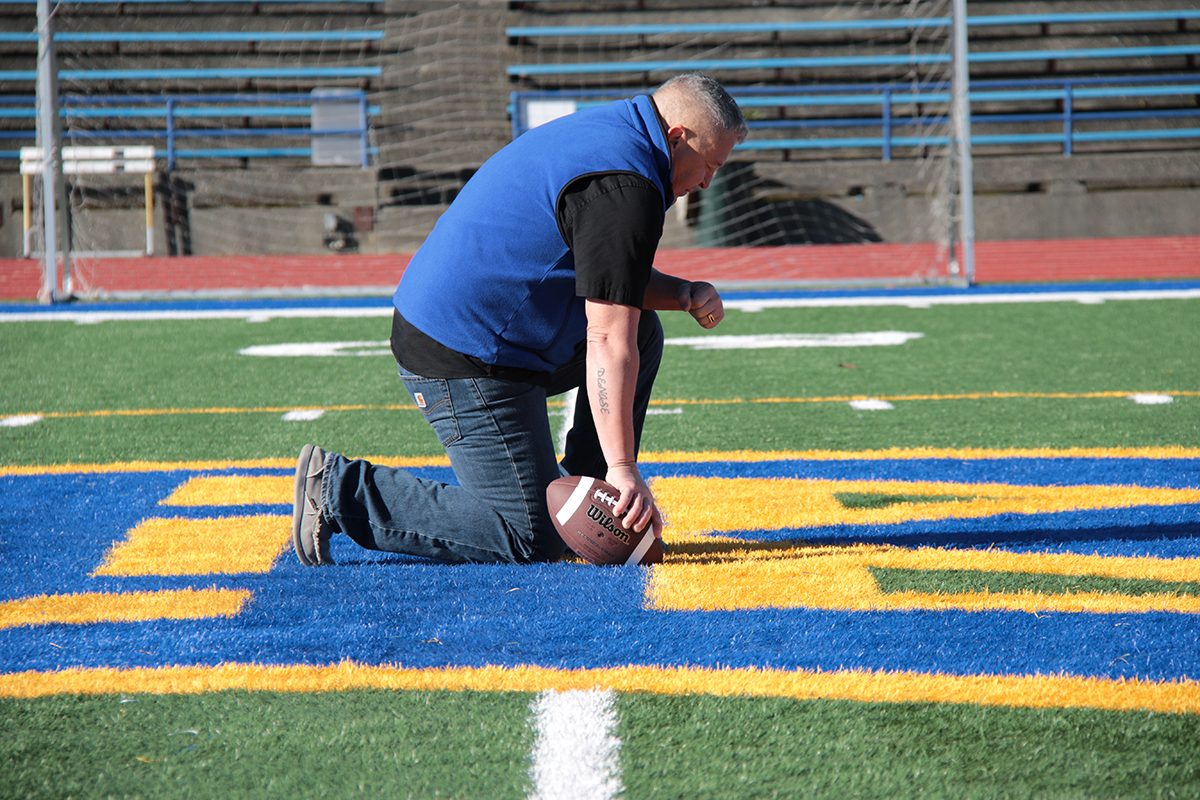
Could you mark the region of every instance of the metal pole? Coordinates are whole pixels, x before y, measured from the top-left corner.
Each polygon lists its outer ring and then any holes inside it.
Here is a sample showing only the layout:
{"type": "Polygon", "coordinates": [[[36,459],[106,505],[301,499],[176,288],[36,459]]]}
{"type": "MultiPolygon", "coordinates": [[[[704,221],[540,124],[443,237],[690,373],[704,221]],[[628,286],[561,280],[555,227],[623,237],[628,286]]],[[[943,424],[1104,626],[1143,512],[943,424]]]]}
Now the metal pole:
{"type": "Polygon", "coordinates": [[[952,78],[953,88],[952,95],[954,128],[953,133],[954,149],[953,156],[957,162],[959,177],[959,226],[962,251],[962,273],[968,285],[973,284],[975,275],[975,234],[973,200],[973,176],[971,148],[968,54],[966,0],[952,0],[953,19],[952,52],[953,71],[952,78]]]}
{"type": "Polygon", "coordinates": [[[25,258],[30,258],[33,252],[32,233],[32,175],[23,173],[22,178],[23,204],[23,253],[25,258]]]}
{"type": "Polygon", "coordinates": [[[43,215],[43,241],[42,245],[43,283],[42,298],[44,302],[53,302],[57,299],[59,279],[58,262],[58,249],[57,201],[61,182],[60,138],[57,134],[58,103],[55,56],[53,15],[49,0],[38,0],[37,7],[39,29],[36,96],[37,112],[36,136],[42,159],[41,167],[43,215]]]}
{"type": "Polygon", "coordinates": [[[70,249],[66,198],[62,164],[62,126],[59,111],[58,82],[54,35],[54,14],[49,0],[38,0],[39,39],[36,94],[37,116],[37,143],[41,150],[42,159],[43,243],[42,251],[44,280],[43,301],[53,302],[59,299],[59,256],[62,260],[62,296],[70,297],[71,291],[70,249]]]}

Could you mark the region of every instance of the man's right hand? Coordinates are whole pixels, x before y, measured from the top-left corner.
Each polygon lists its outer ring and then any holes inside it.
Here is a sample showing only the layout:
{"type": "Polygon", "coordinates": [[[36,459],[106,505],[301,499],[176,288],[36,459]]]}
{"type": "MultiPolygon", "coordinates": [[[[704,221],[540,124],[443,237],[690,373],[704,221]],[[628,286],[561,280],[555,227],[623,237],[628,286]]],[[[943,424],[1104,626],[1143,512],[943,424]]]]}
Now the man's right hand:
{"type": "Polygon", "coordinates": [[[606,481],[620,491],[620,496],[613,510],[615,515],[621,518],[624,528],[640,532],[650,525],[656,538],[661,538],[663,525],[661,514],[650,490],[635,464],[618,464],[609,467],[606,476],[606,481]]]}

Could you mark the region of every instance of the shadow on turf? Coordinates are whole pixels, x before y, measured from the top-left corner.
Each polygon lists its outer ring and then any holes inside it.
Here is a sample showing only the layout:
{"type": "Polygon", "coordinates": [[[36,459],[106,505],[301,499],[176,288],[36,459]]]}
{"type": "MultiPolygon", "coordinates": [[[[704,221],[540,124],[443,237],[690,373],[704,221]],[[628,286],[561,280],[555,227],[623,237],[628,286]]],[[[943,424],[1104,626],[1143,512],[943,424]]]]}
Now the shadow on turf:
{"type": "Polygon", "coordinates": [[[739,537],[762,536],[762,531],[725,532],[720,539],[671,543],[666,560],[702,563],[726,561],[732,556],[802,549],[818,550],[823,548],[856,545],[913,548],[928,547],[958,549],[1044,545],[1048,548],[1074,543],[1108,541],[1129,542],[1185,539],[1194,538],[1200,530],[1200,523],[1178,523],[1123,526],[1085,527],[1062,529],[1004,527],[1006,529],[882,532],[877,529],[839,529],[833,535],[829,528],[803,532],[795,529],[772,531],[773,539],[739,537]]]}

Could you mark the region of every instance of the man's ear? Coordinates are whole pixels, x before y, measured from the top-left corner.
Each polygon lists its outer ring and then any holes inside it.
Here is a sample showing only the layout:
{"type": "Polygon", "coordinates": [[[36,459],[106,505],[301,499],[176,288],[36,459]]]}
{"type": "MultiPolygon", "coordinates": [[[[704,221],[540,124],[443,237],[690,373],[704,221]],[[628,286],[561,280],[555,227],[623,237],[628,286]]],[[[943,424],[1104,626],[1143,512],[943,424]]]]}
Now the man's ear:
{"type": "Polygon", "coordinates": [[[675,125],[667,129],[667,142],[673,151],[680,143],[686,139],[687,129],[680,125],[675,125]]]}

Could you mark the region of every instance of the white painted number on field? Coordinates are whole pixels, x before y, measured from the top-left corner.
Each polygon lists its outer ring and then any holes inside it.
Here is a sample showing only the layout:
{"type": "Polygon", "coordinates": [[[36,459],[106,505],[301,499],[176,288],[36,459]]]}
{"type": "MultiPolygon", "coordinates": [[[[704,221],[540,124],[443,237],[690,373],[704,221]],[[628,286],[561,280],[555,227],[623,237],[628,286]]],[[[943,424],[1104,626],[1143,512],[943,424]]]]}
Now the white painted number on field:
{"type": "Polygon", "coordinates": [[[1144,394],[1133,394],[1128,398],[1138,404],[1145,405],[1156,405],[1169,404],[1173,402],[1173,396],[1165,394],[1153,394],[1148,393],[1144,394]]]}
{"type": "Polygon", "coordinates": [[[238,351],[240,355],[270,357],[321,357],[344,356],[369,356],[390,355],[389,343],[385,341],[357,341],[355,342],[335,342],[295,343],[251,346],[238,351]]]}
{"type": "Polygon", "coordinates": [[[282,420],[290,422],[310,421],[314,421],[322,417],[325,412],[323,409],[298,409],[287,412],[282,416],[282,420]]]}
{"type": "Polygon", "coordinates": [[[698,350],[710,350],[833,347],[839,348],[901,345],[911,340],[924,337],[923,333],[891,331],[826,334],[787,334],[708,336],[689,337],[666,339],[664,344],[686,346],[698,350]]]}
{"type": "Polygon", "coordinates": [[[882,410],[894,410],[894,405],[887,401],[879,399],[863,399],[850,401],[848,405],[857,410],[877,411],[882,410]]]}
{"type": "Polygon", "coordinates": [[[21,427],[35,424],[43,419],[42,415],[36,414],[27,414],[23,415],[17,415],[0,418],[0,426],[5,427],[21,427]]]}

